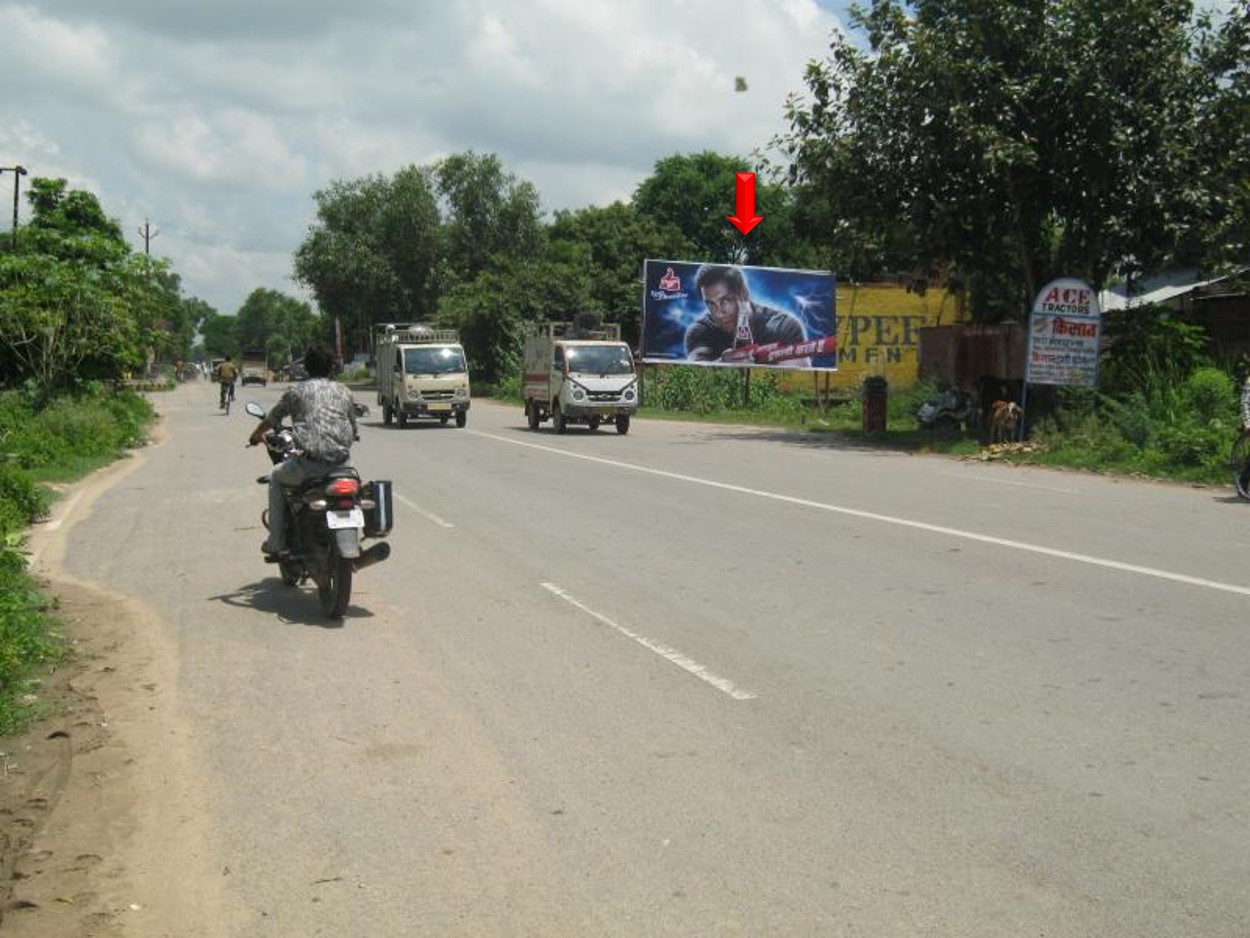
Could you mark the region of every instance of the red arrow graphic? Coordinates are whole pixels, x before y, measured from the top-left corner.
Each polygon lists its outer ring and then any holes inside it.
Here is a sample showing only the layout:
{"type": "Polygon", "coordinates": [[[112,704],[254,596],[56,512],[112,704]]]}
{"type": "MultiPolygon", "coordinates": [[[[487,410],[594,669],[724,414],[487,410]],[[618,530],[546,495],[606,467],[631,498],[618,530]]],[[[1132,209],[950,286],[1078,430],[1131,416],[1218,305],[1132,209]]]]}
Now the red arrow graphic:
{"type": "Polygon", "coordinates": [[[744,235],[748,234],[763,218],[755,214],[755,173],[739,172],[736,176],[736,216],[726,216],[730,222],[744,235]]]}

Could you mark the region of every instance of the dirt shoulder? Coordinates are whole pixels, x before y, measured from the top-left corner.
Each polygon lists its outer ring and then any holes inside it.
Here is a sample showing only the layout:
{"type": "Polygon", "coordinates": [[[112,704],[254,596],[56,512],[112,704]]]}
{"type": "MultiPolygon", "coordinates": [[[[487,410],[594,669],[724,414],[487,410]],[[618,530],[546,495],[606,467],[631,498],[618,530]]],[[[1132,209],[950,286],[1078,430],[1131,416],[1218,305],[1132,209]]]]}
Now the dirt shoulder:
{"type": "Polygon", "coordinates": [[[75,650],[70,659],[47,676],[35,691],[49,714],[21,734],[0,740],[0,934],[38,938],[102,938],[106,936],[214,935],[224,933],[224,923],[213,918],[220,904],[221,866],[215,866],[205,801],[193,766],[189,736],[177,710],[177,655],[159,618],[139,600],[72,577],[62,563],[70,530],[103,492],[143,463],[141,453],[73,485],[59,502],[51,520],[31,532],[32,572],[57,603],[57,613],[75,650]]]}

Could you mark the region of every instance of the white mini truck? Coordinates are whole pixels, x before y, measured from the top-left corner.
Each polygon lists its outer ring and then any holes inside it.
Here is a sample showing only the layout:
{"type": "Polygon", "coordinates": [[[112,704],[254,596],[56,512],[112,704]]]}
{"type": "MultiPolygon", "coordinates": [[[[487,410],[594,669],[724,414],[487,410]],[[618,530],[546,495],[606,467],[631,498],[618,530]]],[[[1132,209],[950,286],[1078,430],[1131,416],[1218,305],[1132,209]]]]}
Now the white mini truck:
{"type": "Polygon", "coordinates": [[[409,419],[434,418],[445,424],[454,417],[456,427],[465,427],[470,406],[470,386],[466,358],[456,330],[434,327],[422,324],[382,323],[374,326],[374,350],[377,372],[377,393],[384,424],[390,426],[395,419],[400,427],[405,427],[409,419]]]}
{"type": "Polygon", "coordinates": [[[626,434],[639,403],[638,379],[631,350],[621,339],[618,324],[586,326],[568,322],[548,322],[529,325],[524,348],[523,394],[526,418],[530,429],[535,431],[545,420],[552,419],[557,433],[565,433],[569,424],[584,424],[593,432],[604,422],[613,421],[619,434],[626,434]]]}

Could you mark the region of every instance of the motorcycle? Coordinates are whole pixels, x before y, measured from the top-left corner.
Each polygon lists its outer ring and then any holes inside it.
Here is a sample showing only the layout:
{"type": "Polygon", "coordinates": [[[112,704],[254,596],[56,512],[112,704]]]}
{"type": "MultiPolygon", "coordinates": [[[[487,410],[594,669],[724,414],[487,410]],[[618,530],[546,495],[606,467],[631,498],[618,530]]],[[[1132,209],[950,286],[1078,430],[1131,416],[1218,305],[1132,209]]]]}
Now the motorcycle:
{"type": "Polygon", "coordinates": [[[933,431],[946,436],[954,436],[963,428],[974,432],[978,427],[980,414],[973,394],[963,389],[952,387],[944,390],[937,395],[926,399],[916,411],[916,418],[921,429],[933,431]]]}
{"type": "MultiPolygon", "coordinates": [[[[360,543],[367,538],[384,538],[392,528],[391,482],[378,480],[363,482],[355,469],[345,465],[285,493],[287,542],[291,548],[277,559],[282,582],[290,586],[301,585],[310,579],[316,584],[322,613],[331,618],[342,618],[350,601],[354,573],[390,557],[390,545],[383,540],[363,550],[360,543]]],[[[274,466],[298,453],[291,428],[281,425],[267,430],[263,442],[274,466]]],[[[245,408],[250,415],[262,420],[267,412],[258,404],[250,401],[245,408]]],[[[271,520],[265,510],[261,520],[268,530],[271,520]]],[[[269,475],[258,477],[258,484],[269,485],[269,475]]]]}

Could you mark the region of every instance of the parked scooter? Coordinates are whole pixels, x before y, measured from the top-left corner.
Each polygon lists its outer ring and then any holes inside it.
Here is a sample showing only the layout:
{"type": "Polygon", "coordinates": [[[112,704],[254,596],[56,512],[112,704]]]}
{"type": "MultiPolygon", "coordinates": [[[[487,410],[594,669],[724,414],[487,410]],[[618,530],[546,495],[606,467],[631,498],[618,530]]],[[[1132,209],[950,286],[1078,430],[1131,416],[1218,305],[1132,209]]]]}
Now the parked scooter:
{"type": "MultiPolygon", "coordinates": [[[[353,575],[360,570],[390,556],[390,545],[383,540],[362,551],[361,542],[365,539],[386,537],[393,523],[390,481],[362,481],[354,467],[344,466],[286,493],[286,533],[290,550],[277,561],[282,581],[290,586],[312,580],[317,586],[321,609],[329,618],[342,618],[350,601],[353,575]]],[[[275,465],[297,453],[292,429],[281,425],[267,431],[264,438],[268,454],[275,465]]],[[[258,404],[250,401],[245,408],[250,415],[262,420],[267,412],[258,404]]],[[[270,523],[267,509],[261,516],[267,530],[270,523]]],[[[269,475],[256,479],[259,484],[269,485],[269,475]]]]}
{"type": "Polygon", "coordinates": [[[963,427],[972,433],[978,429],[980,414],[976,404],[975,396],[971,392],[955,387],[951,387],[924,401],[917,410],[916,415],[920,428],[946,436],[956,436],[963,427]]]}

